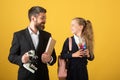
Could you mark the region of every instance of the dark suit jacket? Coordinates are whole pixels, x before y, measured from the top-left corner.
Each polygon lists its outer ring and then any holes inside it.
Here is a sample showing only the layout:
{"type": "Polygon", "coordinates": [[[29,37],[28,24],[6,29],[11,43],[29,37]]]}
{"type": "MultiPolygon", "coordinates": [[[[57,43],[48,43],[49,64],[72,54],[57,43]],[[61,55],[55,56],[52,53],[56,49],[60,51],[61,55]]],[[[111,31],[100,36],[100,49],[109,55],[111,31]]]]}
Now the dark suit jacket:
{"type": "MultiPolygon", "coordinates": [[[[47,64],[42,63],[41,58],[42,53],[45,51],[49,37],[51,36],[51,34],[45,31],[40,30],[39,33],[40,31],[39,37],[39,41],[37,49],[35,50],[35,48],[32,41],[31,37],[29,33],[28,28],[25,29],[14,33],[14,35],[11,48],[10,49],[10,53],[8,57],[8,60],[12,63],[19,65],[18,76],[18,80],[49,80],[49,76],[48,71],[47,64]],[[23,62],[22,64],[21,58],[23,55],[25,53],[31,50],[34,50],[36,51],[36,55],[39,57],[38,60],[37,64],[39,64],[38,69],[34,74],[29,71],[23,67],[23,62]]],[[[52,63],[49,64],[52,65],[56,62],[56,54],[54,49],[52,55],[53,59],[52,63]]]]}

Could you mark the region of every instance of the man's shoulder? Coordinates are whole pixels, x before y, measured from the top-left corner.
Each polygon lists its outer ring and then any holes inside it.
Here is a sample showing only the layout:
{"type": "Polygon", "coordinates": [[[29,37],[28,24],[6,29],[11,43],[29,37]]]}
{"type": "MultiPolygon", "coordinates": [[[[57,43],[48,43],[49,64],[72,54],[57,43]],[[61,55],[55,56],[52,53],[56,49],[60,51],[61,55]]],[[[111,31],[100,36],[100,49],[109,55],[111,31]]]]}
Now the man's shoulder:
{"type": "Polygon", "coordinates": [[[27,29],[26,27],[25,29],[21,29],[21,30],[14,32],[14,35],[19,36],[25,35],[25,33],[27,29]]]}
{"type": "Polygon", "coordinates": [[[44,35],[48,35],[51,36],[51,33],[43,30],[40,30],[40,33],[44,35]]]}
{"type": "Polygon", "coordinates": [[[24,33],[27,29],[27,28],[23,29],[22,29],[13,33],[17,34],[24,33]]]}

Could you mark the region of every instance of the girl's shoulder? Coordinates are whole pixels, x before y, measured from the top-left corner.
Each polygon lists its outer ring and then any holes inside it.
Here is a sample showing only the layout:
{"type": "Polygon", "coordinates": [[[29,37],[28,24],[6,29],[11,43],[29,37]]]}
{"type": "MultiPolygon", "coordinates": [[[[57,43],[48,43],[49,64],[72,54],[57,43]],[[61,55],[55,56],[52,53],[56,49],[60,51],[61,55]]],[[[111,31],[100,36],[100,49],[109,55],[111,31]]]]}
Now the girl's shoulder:
{"type": "Polygon", "coordinates": [[[68,42],[70,38],[73,40],[74,38],[74,36],[70,36],[69,38],[68,36],[65,40],[65,42],[68,42]]]}

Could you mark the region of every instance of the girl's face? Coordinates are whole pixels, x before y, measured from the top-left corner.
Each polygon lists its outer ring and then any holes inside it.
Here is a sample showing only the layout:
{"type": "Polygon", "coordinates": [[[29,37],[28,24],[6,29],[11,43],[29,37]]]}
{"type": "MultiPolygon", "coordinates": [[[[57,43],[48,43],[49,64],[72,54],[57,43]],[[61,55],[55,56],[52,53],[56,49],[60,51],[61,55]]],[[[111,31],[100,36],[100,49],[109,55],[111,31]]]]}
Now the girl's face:
{"type": "Polygon", "coordinates": [[[77,20],[72,20],[71,25],[71,30],[73,34],[77,34],[81,32],[82,32],[83,26],[78,24],[77,20]]]}

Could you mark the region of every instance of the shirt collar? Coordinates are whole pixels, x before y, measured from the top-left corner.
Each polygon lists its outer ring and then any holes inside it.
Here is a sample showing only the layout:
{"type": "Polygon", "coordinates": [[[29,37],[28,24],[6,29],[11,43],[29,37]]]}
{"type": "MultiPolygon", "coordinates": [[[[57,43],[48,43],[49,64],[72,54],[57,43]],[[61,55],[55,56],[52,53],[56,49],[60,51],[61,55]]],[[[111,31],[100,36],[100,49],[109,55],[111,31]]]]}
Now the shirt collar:
{"type": "Polygon", "coordinates": [[[82,43],[82,38],[77,36],[77,35],[74,34],[74,37],[75,41],[77,44],[82,43]]]}
{"type": "Polygon", "coordinates": [[[38,35],[39,35],[39,31],[37,31],[37,34],[34,33],[30,28],[29,26],[28,28],[29,32],[32,36],[32,34],[38,35]]]}
{"type": "Polygon", "coordinates": [[[74,38],[76,43],[79,44],[79,37],[74,34],[74,38]]]}

